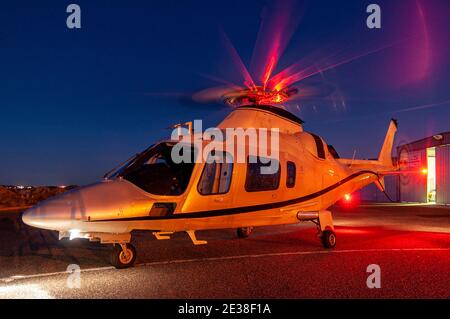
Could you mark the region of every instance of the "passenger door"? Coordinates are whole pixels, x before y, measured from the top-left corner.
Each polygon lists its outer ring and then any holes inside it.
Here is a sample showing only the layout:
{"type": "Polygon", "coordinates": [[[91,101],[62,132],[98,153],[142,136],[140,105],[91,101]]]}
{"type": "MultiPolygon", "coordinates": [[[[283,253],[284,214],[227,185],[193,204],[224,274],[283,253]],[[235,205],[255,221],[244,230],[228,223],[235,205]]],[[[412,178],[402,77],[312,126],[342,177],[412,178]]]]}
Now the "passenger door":
{"type": "Polygon", "coordinates": [[[230,207],[232,199],[231,192],[230,193],[233,174],[233,169],[234,165],[232,156],[229,153],[221,151],[212,151],[208,156],[206,162],[204,165],[196,186],[196,189],[192,189],[186,202],[185,209],[189,211],[204,211],[222,209],[230,207]]]}

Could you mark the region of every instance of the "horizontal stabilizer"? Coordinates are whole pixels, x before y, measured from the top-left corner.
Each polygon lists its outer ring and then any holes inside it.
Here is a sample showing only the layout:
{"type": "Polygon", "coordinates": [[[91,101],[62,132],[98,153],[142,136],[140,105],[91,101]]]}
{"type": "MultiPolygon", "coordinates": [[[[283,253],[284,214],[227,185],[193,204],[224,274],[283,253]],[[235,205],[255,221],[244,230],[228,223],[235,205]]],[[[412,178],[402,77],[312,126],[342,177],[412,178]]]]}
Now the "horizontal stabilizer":
{"type": "MultiPolygon", "coordinates": [[[[387,172],[392,172],[397,170],[392,161],[392,150],[394,142],[395,134],[397,130],[397,122],[394,118],[390,122],[383,144],[381,149],[379,153],[378,159],[374,160],[348,159],[337,159],[338,162],[351,168],[357,170],[370,170],[378,173],[381,175],[387,175],[386,171],[387,172]]],[[[376,185],[382,187],[385,185],[376,185]]]]}

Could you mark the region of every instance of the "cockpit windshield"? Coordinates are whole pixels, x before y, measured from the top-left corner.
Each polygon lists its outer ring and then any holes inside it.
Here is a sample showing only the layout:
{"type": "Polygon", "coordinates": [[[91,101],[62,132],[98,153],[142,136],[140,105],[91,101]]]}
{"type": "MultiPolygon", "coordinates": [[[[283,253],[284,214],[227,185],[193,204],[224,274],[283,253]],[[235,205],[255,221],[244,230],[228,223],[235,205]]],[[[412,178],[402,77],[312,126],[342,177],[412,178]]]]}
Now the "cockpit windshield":
{"type": "Polygon", "coordinates": [[[191,149],[191,159],[190,163],[176,163],[172,160],[171,153],[173,145],[170,143],[161,143],[145,151],[129,162],[128,166],[122,168],[117,176],[125,179],[149,193],[157,195],[171,195],[175,196],[184,193],[188,185],[195,163],[193,158],[194,154],[194,148],[191,149]]]}
{"type": "Polygon", "coordinates": [[[106,173],[104,174],[103,178],[108,179],[112,179],[119,176],[123,170],[130,166],[136,159],[137,158],[147,151],[152,148],[154,144],[142,152],[134,155],[123,162],[117,166],[106,173]]]}

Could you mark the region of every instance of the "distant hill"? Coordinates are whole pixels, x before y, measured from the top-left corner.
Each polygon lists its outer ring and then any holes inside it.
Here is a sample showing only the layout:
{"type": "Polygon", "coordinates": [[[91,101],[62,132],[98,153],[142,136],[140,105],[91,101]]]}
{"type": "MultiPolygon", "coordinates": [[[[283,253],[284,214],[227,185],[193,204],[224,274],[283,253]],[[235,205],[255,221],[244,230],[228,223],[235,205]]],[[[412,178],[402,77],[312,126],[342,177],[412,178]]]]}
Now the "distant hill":
{"type": "Polygon", "coordinates": [[[74,187],[68,187],[64,188],[48,186],[37,187],[33,187],[29,189],[8,189],[0,185],[0,208],[16,207],[21,206],[30,206],[48,198],[64,192],[74,187]]]}
{"type": "Polygon", "coordinates": [[[20,195],[12,191],[7,189],[4,187],[0,186],[0,207],[9,207],[24,206],[26,205],[24,201],[22,199],[20,195]]]}

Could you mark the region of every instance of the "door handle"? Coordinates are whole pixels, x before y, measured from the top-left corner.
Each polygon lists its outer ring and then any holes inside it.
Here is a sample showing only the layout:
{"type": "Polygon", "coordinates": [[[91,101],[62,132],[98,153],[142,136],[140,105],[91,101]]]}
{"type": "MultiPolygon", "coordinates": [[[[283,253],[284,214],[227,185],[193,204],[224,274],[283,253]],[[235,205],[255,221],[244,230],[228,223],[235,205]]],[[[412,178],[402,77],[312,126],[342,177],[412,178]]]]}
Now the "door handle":
{"type": "Polygon", "coordinates": [[[222,203],[224,200],[224,198],[222,197],[218,198],[215,198],[214,201],[220,203],[222,203]]]}

